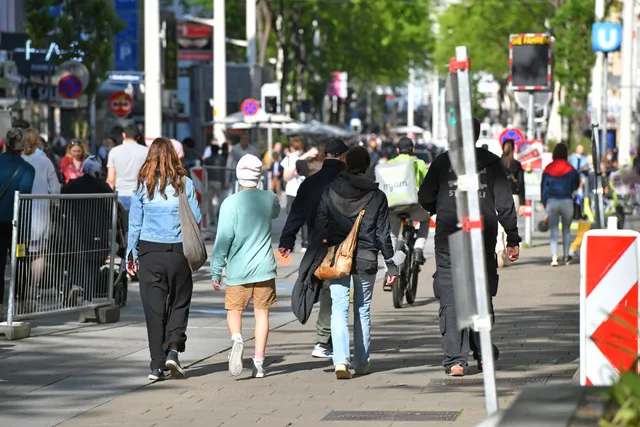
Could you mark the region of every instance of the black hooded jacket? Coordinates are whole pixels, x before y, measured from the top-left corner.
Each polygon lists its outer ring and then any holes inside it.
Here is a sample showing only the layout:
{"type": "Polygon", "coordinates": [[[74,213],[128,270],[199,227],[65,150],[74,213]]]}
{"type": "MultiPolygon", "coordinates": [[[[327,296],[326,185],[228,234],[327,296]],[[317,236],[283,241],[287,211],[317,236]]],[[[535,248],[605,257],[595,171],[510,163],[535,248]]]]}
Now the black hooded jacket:
{"type": "Polygon", "coordinates": [[[306,223],[309,233],[309,242],[314,239],[316,231],[315,221],[321,196],[327,187],[344,169],[344,163],[336,159],[326,159],[323,164],[322,168],[316,173],[303,181],[293,202],[291,209],[281,235],[279,247],[290,249],[294,248],[296,236],[301,227],[306,223]]]}
{"type": "Polygon", "coordinates": [[[378,185],[362,174],[343,172],[336,178],[324,192],[321,199],[315,224],[319,237],[326,240],[325,244],[330,247],[341,243],[351,230],[360,211],[365,208],[365,213],[359,229],[356,258],[356,268],[361,272],[370,274],[377,270],[377,262],[378,252],[381,251],[385,260],[390,260],[394,254],[391,242],[387,199],[384,193],[378,189],[378,185]]]}
{"type": "MultiPolygon", "coordinates": [[[[484,242],[487,253],[493,253],[496,244],[498,220],[503,227],[507,236],[507,247],[513,247],[518,246],[521,239],[518,234],[517,218],[510,184],[507,179],[499,157],[484,149],[476,148],[476,159],[480,185],[479,193],[481,214],[483,220],[484,242]]],[[[432,162],[425,179],[420,188],[418,195],[421,206],[431,214],[437,214],[436,222],[435,245],[448,247],[448,236],[459,230],[455,194],[457,187],[457,177],[452,169],[448,152],[440,155],[432,162]]]]}

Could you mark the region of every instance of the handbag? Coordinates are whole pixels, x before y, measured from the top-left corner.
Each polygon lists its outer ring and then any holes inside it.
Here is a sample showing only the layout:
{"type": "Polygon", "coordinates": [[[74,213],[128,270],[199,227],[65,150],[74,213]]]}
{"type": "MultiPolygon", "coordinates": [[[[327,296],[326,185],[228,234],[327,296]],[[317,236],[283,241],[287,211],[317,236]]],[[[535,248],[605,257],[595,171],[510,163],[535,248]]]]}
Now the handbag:
{"type": "Polygon", "coordinates": [[[353,259],[357,243],[358,234],[361,222],[365,213],[365,208],[359,214],[350,232],[344,240],[338,245],[330,247],[320,266],[316,270],[314,274],[320,280],[325,280],[345,277],[351,274],[353,263],[353,259]]]}
{"type": "Polygon", "coordinates": [[[205,263],[207,259],[207,253],[203,238],[193,213],[187,199],[186,193],[187,177],[182,177],[182,183],[183,189],[179,196],[179,211],[181,231],[183,239],[183,252],[193,273],[201,268],[205,263]]]}
{"type": "Polygon", "coordinates": [[[375,177],[381,189],[387,197],[389,208],[409,206],[414,206],[418,204],[418,189],[416,188],[415,169],[414,165],[412,161],[402,161],[382,164],[375,167],[375,177]]]}

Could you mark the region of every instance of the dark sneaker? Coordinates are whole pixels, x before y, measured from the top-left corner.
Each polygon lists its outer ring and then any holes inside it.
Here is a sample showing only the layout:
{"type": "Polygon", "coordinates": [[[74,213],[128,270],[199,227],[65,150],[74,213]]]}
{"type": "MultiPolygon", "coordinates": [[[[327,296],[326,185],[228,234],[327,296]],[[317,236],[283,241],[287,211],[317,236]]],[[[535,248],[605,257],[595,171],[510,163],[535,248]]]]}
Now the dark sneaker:
{"type": "Polygon", "coordinates": [[[166,365],[166,369],[170,370],[172,378],[185,378],[185,373],[179,361],[178,355],[178,351],[174,350],[170,350],[167,356],[166,365]]]}
{"type": "Polygon", "coordinates": [[[465,370],[466,370],[464,366],[460,364],[457,364],[447,368],[446,369],[445,371],[447,375],[454,377],[461,377],[465,375],[465,370]]]}
{"type": "Polygon", "coordinates": [[[566,256],[564,259],[565,266],[566,265],[570,265],[573,259],[572,256],[566,256]]]}
{"type": "Polygon", "coordinates": [[[163,370],[161,369],[157,369],[157,368],[152,370],[150,374],[148,375],[148,379],[151,381],[162,381],[166,379],[166,377],[163,370]]]}
{"type": "MultiPolygon", "coordinates": [[[[498,348],[495,344],[492,345],[493,349],[494,361],[496,361],[498,360],[500,356],[500,352],[498,348]]],[[[477,359],[477,364],[478,370],[479,372],[483,372],[483,362],[480,358],[478,361],[477,359]]]]}
{"type": "Polygon", "coordinates": [[[424,265],[426,261],[424,254],[422,249],[414,249],[414,258],[416,263],[420,265],[424,265]]]}

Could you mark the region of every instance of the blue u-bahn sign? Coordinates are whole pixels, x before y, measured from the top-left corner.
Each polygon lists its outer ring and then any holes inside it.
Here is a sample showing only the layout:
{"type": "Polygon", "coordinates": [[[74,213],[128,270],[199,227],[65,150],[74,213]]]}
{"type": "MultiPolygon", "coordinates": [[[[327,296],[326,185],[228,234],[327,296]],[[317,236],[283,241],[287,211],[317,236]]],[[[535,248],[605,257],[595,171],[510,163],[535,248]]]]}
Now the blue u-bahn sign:
{"type": "Polygon", "coordinates": [[[622,36],[622,25],[615,23],[595,23],[592,27],[592,47],[593,51],[607,53],[613,52],[619,50],[621,46],[622,36]]]}

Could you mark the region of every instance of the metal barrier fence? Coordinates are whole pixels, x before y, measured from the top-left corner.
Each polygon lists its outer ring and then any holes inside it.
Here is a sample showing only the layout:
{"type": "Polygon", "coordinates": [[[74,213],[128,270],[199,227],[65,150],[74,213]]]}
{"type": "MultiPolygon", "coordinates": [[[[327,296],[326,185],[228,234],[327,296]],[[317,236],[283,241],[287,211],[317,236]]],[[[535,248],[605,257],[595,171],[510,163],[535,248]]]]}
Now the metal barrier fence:
{"type": "MultiPolygon", "coordinates": [[[[202,168],[203,172],[202,183],[202,201],[201,205],[204,216],[203,225],[203,229],[206,229],[209,224],[217,224],[220,206],[225,198],[240,191],[240,186],[236,178],[236,170],[224,167],[203,165],[202,168]],[[231,184],[227,187],[227,183],[231,184]]],[[[263,176],[258,185],[258,189],[266,189],[266,177],[263,176]]]]}
{"type": "MultiPolygon", "coordinates": [[[[116,255],[124,258],[124,251],[117,251],[117,246],[126,247],[123,230],[118,227],[119,204],[117,194],[31,195],[16,193],[14,205],[11,259],[11,272],[7,319],[8,326],[15,320],[49,314],[74,311],[110,305],[113,299],[116,255]]],[[[124,269],[124,259],[119,262],[120,275],[124,269]]]]}

